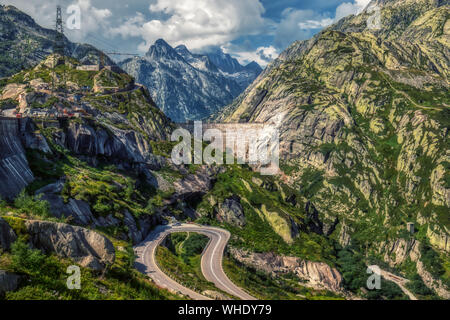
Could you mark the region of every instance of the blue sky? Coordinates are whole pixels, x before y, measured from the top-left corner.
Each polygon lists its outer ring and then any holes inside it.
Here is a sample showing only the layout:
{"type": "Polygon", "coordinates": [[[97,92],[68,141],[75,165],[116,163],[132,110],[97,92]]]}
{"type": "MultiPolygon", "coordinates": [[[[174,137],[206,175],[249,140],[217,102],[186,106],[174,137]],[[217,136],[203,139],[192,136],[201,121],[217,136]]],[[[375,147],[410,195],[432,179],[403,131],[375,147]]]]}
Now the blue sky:
{"type": "Polygon", "coordinates": [[[156,39],[163,38],[173,46],[184,44],[193,52],[205,52],[220,47],[237,58],[244,64],[254,60],[264,66],[272,60],[293,41],[307,39],[323,28],[350,14],[359,14],[371,0],[124,0],[120,1],[102,0],[11,0],[0,0],[0,4],[11,4],[29,14],[40,24],[46,27],[53,27],[55,18],[55,8],[58,3],[63,7],[63,17],[65,21],[70,15],[65,12],[70,5],[76,5],[80,10],[80,30],[72,30],[66,27],[66,35],[73,41],[90,43],[106,51],[117,51],[143,54],[156,39]]]}

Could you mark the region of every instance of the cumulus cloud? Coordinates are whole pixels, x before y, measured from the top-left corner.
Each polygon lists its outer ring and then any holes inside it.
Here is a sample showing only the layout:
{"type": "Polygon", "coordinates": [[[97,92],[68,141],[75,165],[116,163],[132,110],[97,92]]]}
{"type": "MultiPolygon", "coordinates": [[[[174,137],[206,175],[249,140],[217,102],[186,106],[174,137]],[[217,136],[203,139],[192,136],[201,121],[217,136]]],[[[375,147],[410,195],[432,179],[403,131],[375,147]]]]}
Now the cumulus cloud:
{"type": "Polygon", "coordinates": [[[239,47],[231,45],[225,45],[221,47],[224,52],[230,54],[236,58],[241,64],[245,65],[253,61],[257,62],[260,66],[264,67],[268,65],[272,61],[277,58],[280,52],[273,46],[269,46],[265,47],[263,46],[259,47],[255,50],[243,50],[239,47]]]}
{"type": "Polygon", "coordinates": [[[337,21],[344,17],[352,14],[356,15],[362,12],[367,6],[371,1],[372,0],[356,0],[352,3],[350,2],[346,2],[342,4],[337,7],[336,12],[335,20],[337,21]]]}
{"type": "Polygon", "coordinates": [[[139,32],[144,41],[140,49],[147,49],[157,38],[163,38],[173,46],[184,44],[195,51],[206,47],[222,45],[242,35],[249,35],[259,33],[266,25],[263,16],[264,8],[259,0],[159,0],[150,5],[149,10],[152,15],[163,15],[161,19],[154,19],[144,22],[140,16],[128,20],[121,26],[111,32],[125,36],[136,36],[139,32]]]}
{"type": "Polygon", "coordinates": [[[344,2],[337,7],[334,17],[332,16],[328,16],[313,10],[298,10],[290,8],[285,9],[282,14],[282,18],[279,24],[277,25],[275,35],[275,45],[280,48],[285,48],[293,42],[297,40],[303,40],[311,38],[316,32],[336,22],[342,18],[351,14],[360,14],[367,6],[371,0],[355,0],[352,2],[344,2]]]}
{"type": "MultiPolygon", "coordinates": [[[[81,41],[90,33],[99,33],[101,29],[103,34],[109,29],[112,12],[106,8],[98,8],[92,4],[91,0],[77,0],[70,3],[71,4],[79,6],[81,13],[81,19],[80,30],[70,30],[66,28],[65,32],[73,41],[81,41]]],[[[58,0],[35,1],[23,0],[0,0],[0,4],[12,5],[28,14],[39,24],[45,27],[53,29],[55,27],[56,11],[56,6],[62,2],[58,0]]],[[[66,12],[68,5],[66,6],[62,6],[63,14],[63,20],[69,16],[66,12]]]]}
{"type": "Polygon", "coordinates": [[[92,5],[91,0],[78,0],[73,2],[74,5],[78,5],[81,10],[81,30],[70,30],[71,37],[76,41],[80,41],[84,39],[88,33],[98,33],[101,29],[104,33],[104,31],[109,29],[111,22],[108,18],[111,18],[113,14],[110,10],[106,8],[100,9],[92,5]]]}
{"type": "Polygon", "coordinates": [[[120,25],[118,27],[114,27],[110,29],[110,34],[115,35],[119,35],[123,37],[124,38],[131,36],[133,37],[137,37],[142,35],[142,26],[146,21],[144,15],[140,12],[136,12],[136,14],[134,17],[128,18],[120,25]]]}
{"type": "Polygon", "coordinates": [[[303,40],[308,39],[318,30],[331,24],[334,20],[331,18],[318,13],[312,10],[297,10],[290,8],[288,8],[283,11],[281,20],[276,29],[275,36],[275,45],[280,48],[284,48],[288,46],[293,42],[297,40],[303,40]]]}
{"type": "MultiPolygon", "coordinates": [[[[320,12],[316,9],[312,10],[287,8],[280,15],[265,11],[262,0],[162,0],[128,1],[127,4],[105,0],[70,0],[63,4],[77,4],[81,10],[81,30],[64,30],[68,37],[74,41],[91,43],[103,49],[109,49],[121,47],[136,48],[143,53],[159,38],[163,38],[173,46],[184,44],[195,52],[204,51],[211,47],[225,46],[232,53],[243,62],[256,61],[263,66],[276,57],[280,51],[288,46],[294,41],[308,39],[321,29],[350,14],[359,14],[371,0],[333,0],[333,6],[340,2],[335,13],[320,12]],[[237,46],[230,44],[243,39],[265,39],[259,43],[252,40],[250,44],[237,46]],[[268,41],[273,37],[273,44],[268,41]]],[[[54,29],[55,7],[61,0],[0,0],[1,4],[12,4],[32,16],[40,25],[54,29]]],[[[310,5],[305,8],[321,8],[326,0],[312,0],[310,5]]],[[[68,16],[63,6],[64,20],[68,16]]],[[[286,1],[281,7],[292,2],[286,1]]]]}

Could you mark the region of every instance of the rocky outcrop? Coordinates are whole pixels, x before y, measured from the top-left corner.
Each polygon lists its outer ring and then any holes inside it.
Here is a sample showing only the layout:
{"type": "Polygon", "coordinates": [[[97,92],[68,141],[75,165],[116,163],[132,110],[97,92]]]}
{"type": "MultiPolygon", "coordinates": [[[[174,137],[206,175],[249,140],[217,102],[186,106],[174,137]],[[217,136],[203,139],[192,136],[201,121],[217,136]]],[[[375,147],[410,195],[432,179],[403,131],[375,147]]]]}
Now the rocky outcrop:
{"type": "Polygon", "coordinates": [[[8,119],[0,117],[0,197],[7,199],[12,199],[23,189],[34,180],[34,176],[30,169],[20,137],[21,133],[21,121],[16,119],[8,119]]]}
{"type": "Polygon", "coordinates": [[[7,292],[14,291],[18,288],[20,278],[21,277],[17,275],[12,273],[9,273],[3,270],[0,270],[0,296],[1,296],[7,292]]]}
{"type": "Polygon", "coordinates": [[[419,260],[416,265],[417,269],[417,273],[419,274],[422,279],[424,283],[429,289],[433,290],[441,297],[448,300],[450,299],[450,292],[440,279],[435,279],[425,268],[422,262],[419,260]]]}
{"type": "MultiPolygon", "coordinates": [[[[448,253],[450,253],[450,236],[448,232],[443,230],[435,229],[431,229],[433,228],[429,226],[427,232],[427,237],[429,238],[430,244],[439,249],[448,253]]],[[[443,229],[446,229],[444,225],[443,229]]]]}
{"type": "Polygon", "coordinates": [[[416,265],[417,274],[421,277],[425,285],[430,289],[436,292],[441,297],[445,299],[450,299],[450,293],[448,289],[440,279],[436,279],[431,273],[427,271],[421,260],[420,242],[413,239],[409,240],[400,239],[387,243],[382,243],[380,252],[385,253],[384,260],[392,267],[397,267],[406,262],[408,258],[416,265]]]}
{"type": "Polygon", "coordinates": [[[275,276],[278,274],[294,273],[298,278],[302,280],[302,284],[317,289],[324,289],[339,293],[344,293],[342,276],[337,269],[333,268],[322,262],[313,262],[294,257],[279,256],[272,253],[253,253],[240,250],[234,248],[230,248],[230,253],[237,261],[274,275],[275,276]]]}
{"type": "Polygon", "coordinates": [[[260,209],[254,208],[255,210],[262,220],[269,224],[272,228],[286,243],[291,244],[293,243],[295,238],[299,233],[299,229],[297,225],[292,218],[285,213],[283,213],[276,211],[272,211],[267,208],[265,204],[263,204],[260,209]]]}
{"type": "Polygon", "coordinates": [[[178,199],[187,200],[197,196],[206,194],[212,188],[214,181],[214,177],[217,173],[217,169],[207,166],[203,166],[197,170],[195,174],[188,174],[183,178],[174,182],[173,186],[175,191],[172,199],[178,199]]]}
{"type": "Polygon", "coordinates": [[[109,127],[107,132],[106,128],[99,128],[95,129],[91,126],[86,124],[81,124],[72,122],[69,126],[67,132],[66,142],[68,149],[79,155],[95,157],[98,156],[104,156],[109,158],[118,162],[143,163],[154,164],[154,158],[151,147],[148,142],[144,137],[135,131],[127,131],[109,127]]]}
{"type": "Polygon", "coordinates": [[[142,217],[138,219],[136,219],[125,209],[123,222],[128,230],[128,237],[132,242],[133,244],[137,244],[144,240],[150,232],[151,229],[159,224],[161,224],[162,220],[158,214],[148,215],[142,217]]]}
{"type": "Polygon", "coordinates": [[[409,258],[414,262],[418,261],[420,257],[420,242],[416,240],[412,239],[408,241],[404,239],[399,239],[386,243],[381,243],[381,252],[384,253],[384,260],[392,267],[398,266],[404,262],[409,258]]]}
{"type": "Polygon", "coordinates": [[[115,250],[113,244],[105,237],[93,231],[86,229],[61,223],[57,223],[45,221],[26,221],[25,225],[30,236],[30,241],[33,246],[48,253],[54,253],[61,257],[73,259],[76,262],[85,267],[95,270],[102,270],[107,266],[112,264],[115,259],[115,250]]]}
{"type": "Polygon", "coordinates": [[[126,226],[128,230],[127,234],[122,237],[125,240],[130,240],[135,244],[141,242],[147,235],[152,227],[160,223],[160,217],[157,215],[146,215],[136,220],[126,209],[123,214],[124,218],[120,220],[116,218],[111,214],[107,216],[95,216],[92,212],[89,204],[84,201],[70,198],[66,203],[60,194],[64,186],[65,180],[60,181],[50,184],[36,191],[36,196],[43,200],[48,202],[50,206],[50,211],[52,215],[58,218],[68,218],[71,223],[83,226],[102,227],[114,227],[122,224],[126,226]]]}
{"type": "Polygon", "coordinates": [[[9,250],[12,244],[17,238],[15,233],[11,227],[9,225],[4,219],[0,218],[0,250],[9,250]]]}
{"type": "Polygon", "coordinates": [[[242,206],[240,202],[240,198],[236,196],[232,197],[224,200],[222,204],[220,204],[217,213],[217,219],[221,222],[227,223],[234,226],[241,227],[245,226],[246,222],[242,206]]]}
{"type": "Polygon", "coordinates": [[[84,226],[89,225],[95,221],[95,219],[91,211],[89,204],[82,200],[70,199],[65,203],[62,196],[60,195],[64,186],[65,180],[60,180],[60,181],[50,184],[36,191],[36,196],[43,200],[48,202],[50,207],[50,211],[52,215],[58,218],[70,218],[71,222],[84,226]]]}

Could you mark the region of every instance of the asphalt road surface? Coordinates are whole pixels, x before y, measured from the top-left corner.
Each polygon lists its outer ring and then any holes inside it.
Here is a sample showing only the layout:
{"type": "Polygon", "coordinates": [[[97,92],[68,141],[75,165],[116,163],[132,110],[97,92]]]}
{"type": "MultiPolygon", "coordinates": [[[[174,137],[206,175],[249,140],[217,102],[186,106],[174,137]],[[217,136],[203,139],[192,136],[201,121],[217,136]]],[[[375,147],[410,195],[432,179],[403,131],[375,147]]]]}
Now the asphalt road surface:
{"type": "Polygon", "coordinates": [[[230,281],[222,269],[222,261],[224,250],[230,237],[230,233],[225,230],[213,227],[195,225],[191,224],[175,224],[173,225],[159,226],[155,228],[143,242],[134,248],[137,256],[136,263],[136,269],[152,278],[158,286],[165,288],[171,291],[183,294],[195,300],[209,300],[211,299],[185,287],[175,281],[162,272],[158,266],[155,257],[156,249],[160,244],[170,233],[181,232],[194,232],[206,235],[210,240],[202,255],[201,266],[203,274],[207,280],[214,283],[216,287],[234,296],[244,300],[254,300],[256,299],[230,281]]]}
{"type": "Polygon", "coordinates": [[[404,293],[408,296],[410,300],[418,300],[411,291],[408,290],[405,286],[405,284],[409,282],[409,280],[395,275],[387,271],[383,270],[381,270],[381,276],[387,280],[396,283],[404,293]]]}

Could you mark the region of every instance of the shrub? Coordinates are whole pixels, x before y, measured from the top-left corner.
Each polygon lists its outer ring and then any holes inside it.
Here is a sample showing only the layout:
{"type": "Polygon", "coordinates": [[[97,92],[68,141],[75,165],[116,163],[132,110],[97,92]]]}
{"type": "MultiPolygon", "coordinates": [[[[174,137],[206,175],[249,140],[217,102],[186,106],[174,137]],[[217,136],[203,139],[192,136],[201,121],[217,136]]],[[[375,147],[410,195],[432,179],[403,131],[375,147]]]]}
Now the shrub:
{"type": "Polygon", "coordinates": [[[4,213],[6,211],[7,205],[6,201],[4,200],[0,197],[0,213],[4,213]]]}
{"type": "Polygon", "coordinates": [[[429,296],[434,295],[434,292],[425,285],[421,277],[417,274],[415,274],[408,285],[409,288],[415,293],[424,296],[429,296]]]}
{"type": "Polygon", "coordinates": [[[188,263],[190,257],[197,255],[202,253],[207,244],[209,240],[206,236],[199,234],[195,233],[190,235],[188,239],[183,243],[183,250],[182,257],[185,262],[188,263]]]}
{"type": "Polygon", "coordinates": [[[19,239],[13,244],[11,248],[12,258],[12,264],[15,270],[20,272],[33,273],[38,273],[41,267],[45,260],[45,256],[38,250],[30,248],[24,241],[19,239]]]}
{"type": "Polygon", "coordinates": [[[22,191],[15,200],[14,203],[15,206],[20,212],[31,215],[35,215],[43,217],[50,217],[50,207],[48,202],[40,199],[42,196],[33,197],[25,193],[25,191],[22,191]]]}

